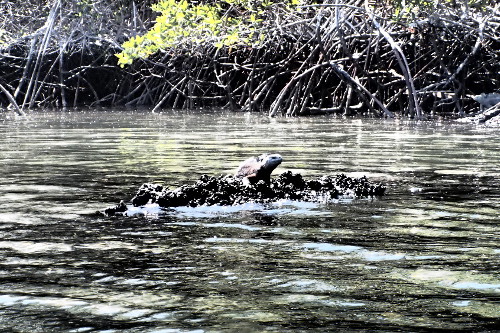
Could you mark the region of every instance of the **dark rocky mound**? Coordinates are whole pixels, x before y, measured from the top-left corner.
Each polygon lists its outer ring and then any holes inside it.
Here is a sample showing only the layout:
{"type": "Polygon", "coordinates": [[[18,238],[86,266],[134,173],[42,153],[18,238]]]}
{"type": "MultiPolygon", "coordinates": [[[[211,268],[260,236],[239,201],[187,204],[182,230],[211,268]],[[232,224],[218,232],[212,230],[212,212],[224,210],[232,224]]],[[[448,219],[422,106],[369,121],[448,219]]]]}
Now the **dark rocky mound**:
{"type": "MultiPolygon", "coordinates": [[[[382,196],[387,188],[380,184],[371,184],[365,177],[357,178],[352,178],[342,174],[322,177],[305,181],[301,175],[288,171],[271,180],[269,184],[261,180],[255,184],[244,184],[240,179],[230,175],[217,177],[202,175],[198,181],[191,185],[183,185],[175,189],[170,190],[161,185],[145,183],[141,186],[132,201],[132,205],[137,207],[150,203],[155,203],[164,208],[170,207],[187,206],[194,207],[204,205],[232,205],[250,202],[265,203],[285,199],[303,201],[324,202],[342,197],[360,198],[378,196],[382,196]]],[[[126,211],[126,206],[123,201],[116,206],[108,208],[103,213],[108,216],[119,215],[126,211]]]]}

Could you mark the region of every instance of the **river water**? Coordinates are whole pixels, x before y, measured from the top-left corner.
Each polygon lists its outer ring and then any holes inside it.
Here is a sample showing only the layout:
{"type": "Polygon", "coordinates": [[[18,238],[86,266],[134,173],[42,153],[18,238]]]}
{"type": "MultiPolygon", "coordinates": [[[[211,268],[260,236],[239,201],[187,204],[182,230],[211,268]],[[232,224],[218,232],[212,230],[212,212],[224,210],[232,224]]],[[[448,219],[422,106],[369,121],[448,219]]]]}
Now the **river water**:
{"type": "Polygon", "coordinates": [[[328,117],[294,118],[269,118],[256,114],[216,112],[169,112],[115,111],[86,110],[75,112],[39,111],[23,119],[0,114],[0,332],[262,332],[377,331],[389,332],[474,331],[495,331],[500,325],[500,167],[499,130],[451,123],[371,120],[345,120],[328,117]],[[279,202],[267,205],[250,204],[231,207],[180,208],[125,217],[102,217],[93,213],[132,197],[142,182],[158,182],[172,187],[196,181],[201,174],[217,175],[233,172],[242,160],[263,152],[281,153],[284,161],[274,174],[290,170],[311,178],[326,174],[366,175],[370,180],[387,184],[388,190],[383,198],[350,200],[327,203],[279,202]]]}

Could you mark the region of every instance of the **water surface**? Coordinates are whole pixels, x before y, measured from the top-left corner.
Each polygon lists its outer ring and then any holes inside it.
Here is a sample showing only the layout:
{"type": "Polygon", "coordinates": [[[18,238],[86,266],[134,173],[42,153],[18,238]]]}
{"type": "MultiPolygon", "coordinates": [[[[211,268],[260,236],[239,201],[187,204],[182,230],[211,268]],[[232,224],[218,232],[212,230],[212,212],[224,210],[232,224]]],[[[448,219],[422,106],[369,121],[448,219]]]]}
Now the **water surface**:
{"type": "Polygon", "coordinates": [[[500,323],[500,247],[499,242],[500,180],[498,129],[440,123],[370,120],[344,120],[328,117],[271,119],[257,114],[213,112],[195,113],[180,112],[100,111],[54,112],[35,112],[26,119],[16,119],[0,114],[0,155],[2,166],[0,183],[0,330],[22,332],[169,332],[266,331],[287,332],[355,330],[374,331],[494,331],[500,323]],[[290,170],[301,173],[305,178],[342,172],[352,176],[365,176],[388,185],[387,196],[370,200],[344,200],[327,204],[280,202],[269,205],[244,205],[233,207],[186,207],[130,217],[103,218],[92,213],[131,197],[143,182],[157,182],[173,187],[194,181],[202,174],[218,175],[233,172],[243,159],[264,152],[279,152],[285,159],[275,174],[290,170]]]}

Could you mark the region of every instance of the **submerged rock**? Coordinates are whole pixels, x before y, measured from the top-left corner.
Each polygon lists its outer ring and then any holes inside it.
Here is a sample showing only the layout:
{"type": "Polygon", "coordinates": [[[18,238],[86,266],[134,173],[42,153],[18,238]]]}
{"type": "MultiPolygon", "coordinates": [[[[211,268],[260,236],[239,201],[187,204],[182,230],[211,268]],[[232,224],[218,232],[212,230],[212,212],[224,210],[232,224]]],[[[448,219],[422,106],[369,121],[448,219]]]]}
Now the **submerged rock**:
{"type": "MultiPolygon", "coordinates": [[[[325,202],[343,197],[358,198],[381,196],[385,193],[386,187],[380,184],[371,184],[366,177],[356,178],[349,177],[343,174],[323,176],[312,180],[304,180],[302,175],[288,171],[271,180],[261,180],[249,184],[243,181],[240,177],[228,175],[215,177],[203,174],[198,181],[190,185],[183,185],[175,189],[168,189],[161,185],[145,183],[141,186],[132,200],[132,205],[138,207],[151,203],[155,203],[164,208],[183,206],[195,207],[204,205],[208,206],[215,205],[235,205],[249,202],[262,203],[274,202],[283,199],[302,201],[325,202]]],[[[104,214],[109,216],[118,215],[126,211],[126,207],[122,200],[118,206],[105,209],[104,214]]]]}
{"type": "Polygon", "coordinates": [[[120,214],[125,212],[127,211],[127,207],[124,201],[122,199],[118,205],[106,208],[103,213],[108,216],[120,215],[120,214]]]}

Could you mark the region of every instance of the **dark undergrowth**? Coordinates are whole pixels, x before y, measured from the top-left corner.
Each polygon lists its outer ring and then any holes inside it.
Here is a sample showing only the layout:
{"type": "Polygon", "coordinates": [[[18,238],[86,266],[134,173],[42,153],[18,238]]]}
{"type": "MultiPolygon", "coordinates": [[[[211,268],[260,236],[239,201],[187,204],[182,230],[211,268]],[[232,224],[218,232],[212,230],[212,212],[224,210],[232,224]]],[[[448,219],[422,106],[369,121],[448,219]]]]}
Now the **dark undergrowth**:
{"type": "Polygon", "coordinates": [[[352,0],[347,2],[321,1],[288,13],[278,6],[265,15],[266,39],[259,44],[216,47],[213,43],[182,45],[161,50],[144,59],[138,59],[123,68],[118,66],[116,54],[123,50],[122,44],[131,37],[145,33],[154,25],[155,14],[151,10],[152,1],[122,1],[70,2],[56,0],[50,2],[36,1],[20,5],[13,1],[2,1],[0,10],[8,14],[0,24],[0,106],[9,106],[19,113],[38,107],[115,106],[149,106],[154,110],[169,108],[225,107],[233,110],[265,112],[272,116],[281,114],[291,116],[316,114],[365,115],[384,117],[406,116],[421,119],[438,116],[461,117],[477,113],[480,109],[479,96],[483,94],[497,94],[500,90],[500,5],[487,1],[478,8],[446,5],[415,17],[394,18],[394,9],[383,2],[352,0]]]}

